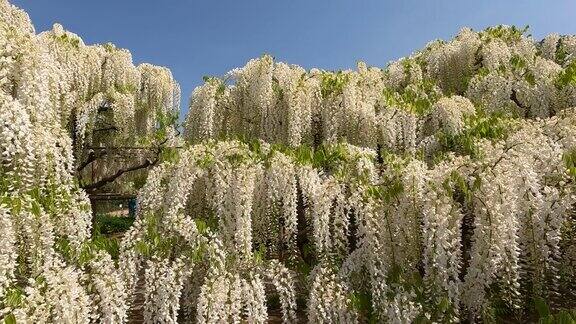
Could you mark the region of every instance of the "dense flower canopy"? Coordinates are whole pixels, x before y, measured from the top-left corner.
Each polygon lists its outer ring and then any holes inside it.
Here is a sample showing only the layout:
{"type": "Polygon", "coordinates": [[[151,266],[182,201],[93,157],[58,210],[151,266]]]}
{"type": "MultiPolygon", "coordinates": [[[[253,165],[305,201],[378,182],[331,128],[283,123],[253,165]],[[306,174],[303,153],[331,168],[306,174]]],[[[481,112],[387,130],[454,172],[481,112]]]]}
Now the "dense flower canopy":
{"type": "Polygon", "coordinates": [[[130,51],[116,48],[113,44],[97,45],[85,45],[77,35],[66,31],[56,23],[51,31],[40,33],[37,37],[37,45],[49,54],[59,79],[57,93],[54,100],[58,100],[58,109],[63,125],[69,124],[71,119],[75,119],[77,123],[75,134],[79,141],[93,141],[86,136],[93,136],[92,130],[98,122],[98,110],[109,109],[112,123],[120,130],[120,141],[133,137],[135,133],[149,133],[156,127],[156,114],[168,114],[177,110],[179,103],[179,89],[168,69],[151,65],[146,63],[136,66],[132,62],[132,57],[130,51]]]}
{"type": "MultiPolygon", "coordinates": [[[[574,301],[574,183],[576,80],[576,37],[552,35],[537,43],[516,27],[498,26],[477,32],[464,28],[451,42],[434,41],[417,53],[389,64],[384,70],[359,63],[357,71],[320,71],[276,62],[268,55],[250,61],[245,67],[233,70],[223,78],[210,77],[192,93],[185,131],[188,142],[197,143],[207,139],[235,138],[250,144],[256,139],[266,142],[264,152],[237,153],[238,142],[221,142],[208,148],[209,158],[200,161],[205,171],[186,176],[175,170],[197,168],[187,158],[191,152],[206,146],[196,146],[183,153],[174,170],[163,170],[168,180],[148,183],[143,192],[143,214],[147,213],[147,199],[164,191],[162,217],[201,218],[216,214],[217,231],[227,254],[266,248],[266,259],[280,260],[298,275],[302,261],[313,268],[307,279],[310,284],[307,313],[310,322],[347,322],[366,319],[366,310],[358,310],[357,297],[369,295],[372,319],[396,322],[411,322],[415,320],[454,321],[461,318],[490,320],[506,314],[521,314],[538,298],[546,298],[557,304],[559,293],[574,301]],[[299,233],[304,233],[313,244],[313,260],[301,260],[309,252],[292,250],[299,233]],[[231,165],[217,163],[223,149],[235,152],[231,165]],[[241,164],[236,166],[237,156],[257,156],[249,172],[240,166],[253,158],[240,158],[241,164]],[[234,234],[229,233],[229,214],[235,215],[234,234]],[[217,205],[198,206],[197,201],[212,201],[215,196],[217,205]],[[249,195],[238,189],[253,191],[249,195]]],[[[189,223],[169,221],[174,226],[189,223]]]]}
{"type": "MultiPolygon", "coordinates": [[[[149,141],[162,117],[173,113],[179,102],[178,86],[167,69],[146,64],[134,66],[129,52],[110,45],[89,45],[57,24],[52,31],[36,34],[26,13],[0,0],[0,311],[0,318],[7,322],[124,323],[136,308],[136,296],[143,295],[142,317],[149,323],[177,323],[266,322],[275,306],[287,324],[305,316],[310,323],[494,321],[503,318],[522,319],[543,298],[556,309],[576,304],[576,218],[574,213],[576,168],[576,36],[550,35],[538,43],[516,27],[498,26],[480,32],[464,29],[452,41],[434,41],[420,51],[380,69],[359,63],[357,71],[324,71],[280,63],[267,54],[220,78],[210,77],[193,92],[184,129],[187,145],[179,152],[167,155],[151,172],[139,195],[138,216],[115,255],[101,238],[92,236],[90,206],[74,175],[84,147],[149,141]],[[111,125],[119,130],[112,135],[101,136],[96,130],[111,125]]],[[[181,141],[172,133],[169,140],[181,141]]]]}
{"type": "Polygon", "coordinates": [[[129,52],[110,45],[86,46],[79,37],[55,25],[53,31],[37,34],[26,13],[3,0],[0,4],[0,273],[0,318],[8,322],[15,318],[24,323],[51,322],[75,323],[95,321],[114,322],[125,322],[127,309],[124,281],[109,255],[96,246],[91,237],[92,217],[89,202],[84,191],[80,190],[74,174],[76,169],[74,156],[80,156],[82,143],[94,142],[92,129],[97,125],[95,117],[99,108],[106,106],[117,125],[122,128],[121,137],[132,138],[135,131],[150,133],[156,126],[157,114],[172,112],[178,107],[178,88],[169,70],[147,64],[134,66],[129,52]],[[69,125],[78,126],[71,131],[69,125]]]}
{"type": "MultiPolygon", "coordinates": [[[[94,148],[104,148],[112,146],[150,145],[155,139],[157,124],[170,117],[177,115],[180,101],[180,89],[168,69],[145,63],[135,66],[129,51],[117,48],[112,44],[98,45],[85,45],[77,35],[64,30],[62,26],[55,24],[51,31],[40,33],[37,37],[37,45],[49,55],[53,73],[58,77],[52,97],[63,126],[67,128],[71,135],[76,165],[102,152],[94,152],[94,148]]],[[[106,156],[101,155],[88,174],[104,175],[127,161],[107,152],[106,156]]],[[[175,128],[168,129],[171,144],[174,144],[175,128]]],[[[131,159],[144,158],[131,151],[131,159]]]]}
{"type": "Polygon", "coordinates": [[[355,145],[374,148],[379,145],[388,149],[412,152],[429,147],[434,141],[429,135],[434,134],[441,125],[444,132],[453,133],[463,126],[465,117],[474,110],[468,101],[459,97],[468,98],[476,109],[484,113],[501,113],[509,116],[529,118],[547,118],[576,104],[574,74],[576,54],[576,37],[551,35],[538,43],[523,35],[522,31],[511,27],[499,26],[478,33],[465,28],[450,42],[436,41],[409,57],[391,63],[384,69],[369,67],[360,61],[357,71],[328,72],[315,69],[307,71],[300,67],[276,62],[269,56],[251,60],[245,67],[234,70],[223,78],[208,78],[205,84],[197,88],[192,95],[186,129],[188,138],[197,141],[207,138],[242,136],[260,138],[268,142],[281,143],[292,146],[343,140],[355,145]]]}

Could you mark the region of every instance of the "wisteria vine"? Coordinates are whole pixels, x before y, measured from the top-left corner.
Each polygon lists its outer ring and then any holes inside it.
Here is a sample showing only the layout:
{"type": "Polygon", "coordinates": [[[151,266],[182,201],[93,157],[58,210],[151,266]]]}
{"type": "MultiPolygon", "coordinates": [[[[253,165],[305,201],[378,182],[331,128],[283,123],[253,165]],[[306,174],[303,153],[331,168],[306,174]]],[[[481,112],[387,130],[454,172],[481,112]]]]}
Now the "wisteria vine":
{"type": "Polygon", "coordinates": [[[178,86],[167,69],[145,64],[134,66],[129,52],[110,45],[89,45],[57,24],[52,31],[37,34],[26,13],[0,0],[0,311],[4,322],[123,323],[137,310],[148,323],[265,323],[276,309],[284,322],[341,323],[368,322],[490,322],[503,318],[526,319],[537,300],[547,299],[556,310],[576,303],[576,218],[574,213],[576,165],[576,36],[550,35],[538,43],[517,27],[499,26],[477,32],[464,28],[453,40],[431,42],[425,48],[382,69],[359,63],[357,71],[331,72],[285,64],[265,55],[222,77],[208,77],[192,94],[184,128],[185,148],[168,156],[150,172],[139,196],[137,219],[114,256],[91,232],[92,222],[88,200],[75,179],[77,148],[85,142],[96,144],[153,133],[159,117],[175,110],[179,102],[178,86]],[[94,134],[98,110],[106,110],[120,131],[118,137],[103,139],[94,134]]]}

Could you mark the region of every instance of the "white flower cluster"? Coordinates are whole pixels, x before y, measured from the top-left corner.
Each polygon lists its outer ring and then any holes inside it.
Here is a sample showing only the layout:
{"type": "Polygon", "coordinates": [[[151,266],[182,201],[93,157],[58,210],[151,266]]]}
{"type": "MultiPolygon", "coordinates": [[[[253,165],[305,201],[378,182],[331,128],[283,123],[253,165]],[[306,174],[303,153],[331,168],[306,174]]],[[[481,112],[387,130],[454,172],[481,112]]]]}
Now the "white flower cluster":
{"type": "MultiPolygon", "coordinates": [[[[358,293],[369,286],[373,315],[381,321],[409,322],[422,317],[443,321],[486,316],[496,302],[516,313],[534,296],[554,296],[563,283],[574,284],[574,279],[559,276],[559,269],[574,262],[563,247],[566,229],[572,225],[573,183],[566,164],[576,146],[574,120],[570,37],[553,37],[537,44],[514,27],[497,26],[478,33],[465,29],[451,42],[433,42],[422,51],[393,63],[385,71],[360,64],[357,72],[306,71],[274,61],[268,55],[230,73],[227,80],[212,79],[194,91],[187,123],[187,139],[193,143],[210,138],[235,137],[259,139],[258,149],[240,154],[236,146],[232,164],[204,160],[219,167],[208,167],[213,189],[201,191],[208,195],[232,174],[245,172],[233,163],[264,164],[253,168],[257,183],[248,182],[245,188],[253,188],[252,230],[238,229],[252,244],[252,252],[266,246],[267,256],[289,264],[288,260],[309,258],[302,250],[302,234],[312,243],[314,260],[324,265],[315,267],[307,310],[313,321],[327,321],[339,311],[356,313],[350,301],[338,297],[344,290],[358,293]],[[295,227],[299,250],[282,243],[292,232],[295,227]],[[301,151],[314,146],[313,160],[302,161],[301,151]],[[346,289],[333,288],[327,297],[319,291],[337,283],[346,289]],[[296,83],[300,100],[286,101],[287,93],[293,99],[296,83]],[[339,278],[326,279],[333,266],[339,278]],[[284,127],[300,123],[299,133],[284,127]],[[351,144],[332,146],[340,140],[351,144]],[[305,123],[293,116],[306,116],[305,123]]],[[[197,208],[198,202],[190,201],[196,215],[218,206],[227,195],[218,195],[214,205],[197,208]]],[[[210,151],[213,147],[228,148],[232,142],[204,144],[210,151]]],[[[220,225],[214,232],[227,233],[230,229],[220,225]]],[[[152,186],[141,193],[154,192],[158,189],[152,186]]],[[[236,223],[246,216],[240,211],[236,223]]],[[[201,153],[200,145],[190,149],[201,153]]]]}
{"type": "Polygon", "coordinates": [[[266,297],[264,284],[259,275],[249,271],[241,276],[237,274],[232,276],[230,273],[221,273],[217,276],[209,276],[202,287],[197,303],[198,310],[196,320],[199,323],[220,323],[224,322],[237,323],[241,323],[243,319],[250,323],[265,323],[268,318],[266,307],[266,297]]]}
{"type": "MultiPolygon", "coordinates": [[[[342,155],[342,164],[337,165],[333,175],[327,175],[309,165],[304,166],[296,161],[296,153],[291,151],[281,152],[271,148],[253,151],[244,143],[223,141],[194,146],[183,152],[177,162],[162,165],[151,172],[151,177],[140,194],[140,218],[124,241],[121,262],[140,264],[142,256],[146,261],[145,271],[151,275],[157,272],[156,268],[167,262],[166,252],[184,258],[184,272],[189,271],[192,278],[199,272],[206,279],[195,302],[197,321],[213,323],[223,319],[235,321],[245,318],[258,322],[267,318],[262,276],[270,279],[280,299],[284,321],[291,322],[295,319],[296,298],[292,272],[279,261],[297,258],[296,243],[298,231],[298,187],[302,188],[303,199],[310,203],[305,214],[315,232],[327,241],[315,240],[315,247],[319,255],[326,257],[336,254],[344,256],[348,254],[348,208],[345,201],[339,201],[342,207],[337,216],[331,217],[331,203],[343,195],[340,182],[349,177],[366,181],[375,179],[373,160],[375,155],[373,151],[346,145],[335,146],[332,150],[342,155]],[[136,258],[133,251],[138,249],[139,242],[152,245],[150,254],[138,250],[136,258]],[[159,243],[149,242],[150,226],[154,226],[159,243]],[[278,261],[262,263],[261,258],[275,256],[278,261]],[[255,254],[254,249],[266,246],[264,254],[255,254]],[[159,249],[165,239],[172,244],[159,249]],[[206,222],[213,223],[216,228],[205,228],[206,222]],[[326,216],[325,223],[318,222],[322,215],[326,216]],[[204,256],[191,258],[199,253],[204,256]],[[201,271],[208,266],[209,272],[201,271]]],[[[157,293],[159,278],[146,281],[146,291],[150,292],[147,304],[163,307],[169,302],[157,293]]],[[[164,321],[175,320],[177,313],[171,313],[164,321]]],[[[150,314],[149,319],[154,322],[160,318],[150,314]]],[[[182,290],[182,281],[178,281],[177,291],[182,290]]],[[[131,273],[138,273],[137,269],[132,268],[131,273]]],[[[177,309],[177,304],[169,309],[177,309]]],[[[312,161],[303,161],[306,165],[312,161]]]]}
{"type": "MultiPolygon", "coordinates": [[[[51,113],[56,115],[61,125],[71,131],[74,156],[79,164],[93,154],[92,147],[127,146],[154,142],[157,128],[165,128],[166,143],[175,143],[176,130],[172,124],[172,120],[177,114],[180,102],[180,87],[173,78],[170,70],[145,63],[135,66],[131,54],[128,50],[116,48],[113,44],[97,45],[85,45],[81,38],[56,24],[53,29],[35,36],[35,45],[44,57],[48,79],[46,92],[43,96],[55,107],[51,113]]],[[[90,172],[86,171],[79,173],[84,177],[106,175],[109,169],[121,168],[125,160],[112,157],[108,154],[99,157],[97,162],[90,172]]],[[[130,186],[131,178],[127,175],[114,183],[117,187],[130,186]]],[[[135,160],[147,153],[139,152],[131,155],[135,160]]]]}
{"type": "Polygon", "coordinates": [[[100,110],[109,106],[111,119],[107,121],[113,124],[122,134],[123,140],[129,140],[136,130],[138,135],[147,135],[153,131],[160,115],[174,114],[179,105],[179,87],[168,69],[145,63],[135,67],[130,52],[123,49],[117,49],[113,44],[99,45],[85,45],[77,35],[64,30],[62,26],[56,24],[52,31],[40,33],[37,40],[54,62],[53,71],[60,78],[52,91],[55,102],[59,102],[57,114],[60,114],[63,125],[77,121],[78,126],[76,130],[79,141],[89,136],[88,141],[104,141],[101,137],[92,138],[94,128],[98,127],[96,119],[100,110]]]}
{"type": "Polygon", "coordinates": [[[12,311],[18,321],[26,323],[49,322],[68,323],[90,323],[92,316],[92,302],[81,282],[82,272],[69,266],[64,266],[58,262],[51,264],[46,264],[41,276],[34,279],[30,279],[29,285],[25,288],[25,297],[21,308],[13,309],[12,311]]]}
{"type": "Polygon", "coordinates": [[[568,235],[574,225],[576,150],[576,84],[575,37],[551,35],[538,44],[514,27],[497,26],[478,33],[465,29],[453,41],[430,43],[424,50],[379,69],[359,63],[357,71],[330,72],[277,63],[269,55],[249,62],[245,67],[232,71],[224,80],[210,78],[192,94],[185,132],[190,145],[152,171],[139,196],[138,217],[121,244],[118,264],[90,240],[91,221],[87,198],[74,181],[74,142],[62,127],[75,119],[77,140],[98,143],[119,140],[88,135],[99,122],[100,109],[126,134],[148,133],[178,105],[178,88],[168,70],[145,64],[134,67],[130,53],[110,45],[88,46],[77,36],[56,25],[52,31],[37,35],[25,13],[0,0],[0,289],[0,320],[16,318],[17,322],[125,323],[138,293],[145,295],[142,314],[146,322],[265,323],[277,296],[283,321],[290,324],[306,313],[310,322],[380,322],[407,323],[425,319],[435,322],[475,321],[494,312],[494,304],[519,316],[534,298],[554,298],[560,293],[573,294],[576,277],[565,268],[576,263],[568,235]],[[307,301],[307,310],[298,309],[301,297],[307,301]],[[213,140],[239,137],[247,141],[213,140]]]}
{"type": "Polygon", "coordinates": [[[90,261],[89,266],[89,280],[94,290],[92,297],[94,303],[96,304],[97,310],[93,312],[93,317],[99,321],[105,323],[121,323],[126,321],[128,308],[126,288],[124,279],[114,266],[114,262],[108,253],[99,252],[95,259],[90,261]]]}
{"type": "Polygon", "coordinates": [[[431,131],[435,133],[437,129],[441,129],[448,134],[457,134],[463,130],[465,126],[464,123],[466,117],[474,116],[476,112],[474,106],[467,98],[459,96],[454,96],[452,97],[446,97],[442,98],[435,103],[432,108],[431,121],[431,131]]]}
{"type": "Polygon", "coordinates": [[[183,270],[185,265],[182,260],[177,259],[172,262],[168,260],[152,261],[148,261],[145,276],[147,289],[145,299],[144,318],[146,322],[171,323],[177,323],[177,317],[180,306],[180,299],[186,274],[183,270]]]}
{"type": "Polygon", "coordinates": [[[0,236],[3,238],[0,247],[2,252],[0,255],[0,296],[5,296],[7,288],[14,283],[15,276],[15,272],[17,264],[17,259],[16,235],[14,228],[12,217],[9,212],[4,206],[0,205],[0,236]]]}
{"type": "MultiPolygon", "coordinates": [[[[28,25],[20,26],[11,26],[6,23],[11,20],[5,17],[26,15],[3,0],[0,4],[3,13],[0,22],[0,43],[6,44],[0,51],[0,91],[0,170],[1,176],[0,195],[8,204],[9,214],[13,219],[13,228],[18,235],[17,244],[38,245],[42,240],[48,245],[40,250],[51,249],[50,236],[59,235],[67,238],[76,247],[90,235],[90,217],[86,196],[76,188],[72,173],[74,163],[72,155],[70,139],[61,127],[58,110],[58,105],[50,96],[54,84],[58,82],[59,75],[53,72],[55,63],[40,44],[35,35],[29,31],[34,29],[26,19],[20,21],[28,25]]],[[[51,254],[44,250],[45,255],[51,254]]],[[[28,253],[34,253],[31,249],[28,253]]]]}
{"type": "MultiPolygon", "coordinates": [[[[301,226],[309,226],[308,238],[314,245],[314,258],[341,266],[338,281],[353,291],[358,287],[371,286],[374,309],[381,319],[410,321],[419,316],[431,316],[416,295],[417,287],[406,286],[412,273],[421,271],[423,282],[439,295],[429,302],[440,303],[446,298],[456,317],[463,311],[478,317],[495,298],[501,298],[515,309],[521,306],[521,290],[533,286],[531,294],[548,294],[555,289],[547,280],[555,275],[563,254],[559,249],[572,200],[571,180],[566,177],[562,154],[574,146],[573,112],[567,111],[557,117],[545,120],[520,122],[506,140],[491,142],[479,139],[479,154],[475,158],[450,156],[439,164],[431,166],[417,159],[388,156],[381,166],[374,151],[347,145],[327,146],[320,156],[339,156],[339,161],[326,160],[318,161],[289,148],[282,152],[267,146],[252,148],[243,143],[222,141],[193,146],[182,154],[179,161],[161,166],[152,172],[152,177],[141,193],[141,214],[161,212],[160,230],[175,233],[195,247],[211,241],[197,224],[210,219],[198,215],[213,215],[215,227],[210,228],[222,241],[217,269],[225,269],[228,284],[209,274],[197,304],[199,319],[208,322],[237,313],[220,307],[233,303],[226,293],[215,289],[233,289],[235,278],[245,266],[254,267],[263,256],[257,250],[263,246],[267,247],[265,255],[274,259],[272,269],[280,265],[279,261],[303,256],[285,243],[302,231],[301,226]],[[491,286],[499,284],[499,295],[494,295],[491,286]],[[357,277],[363,271],[368,274],[363,280],[357,277]],[[299,209],[304,213],[303,219],[298,216],[299,209]]],[[[332,297],[309,298],[309,315],[316,321],[355,316],[350,302],[331,291],[332,297]]],[[[461,114],[473,114],[469,100],[457,98],[438,102],[438,108],[462,105],[461,114]]],[[[280,293],[285,321],[290,319],[294,294],[290,290],[280,293]]],[[[315,296],[334,283],[335,278],[311,287],[310,296],[315,296]]]]}
{"type": "Polygon", "coordinates": [[[450,42],[435,42],[410,57],[393,62],[385,69],[368,67],[360,61],[357,71],[328,72],[315,69],[308,71],[296,66],[276,62],[268,55],[252,60],[244,67],[230,72],[225,79],[210,77],[203,86],[198,87],[191,98],[185,133],[190,142],[199,142],[207,138],[240,137],[258,138],[270,143],[280,143],[291,146],[310,145],[343,140],[355,145],[413,153],[430,143],[430,134],[442,130],[452,133],[464,125],[466,117],[476,113],[467,99],[484,112],[496,112],[525,117],[549,117],[576,104],[576,92],[574,83],[559,85],[558,78],[571,69],[574,37],[550,38],[540,44],[523,35],[521,30],[505,26],[498,26],[480,32],[464,29],[450,42]],[[447,97],[458,102],[450,105],[447,97]],[[558,54],[564,58],[562,62],[555,58],[558,54]],[[554,56],[546,52],[552,50],[554,44],[554,56]],[[445,127],[438,128],[441,119],[445,127]]]}
{"type": "Polygon", "coordinates": [[[311,284],[308,309],[308,321],[311,323],[353,323],[357,321],[357,315],[351,305],[351,301],[348,297],[348,290],[345,284],[337,279],[337,275],[332,271],[323,267],[322,265],[318,265],[312,272],[312,284],[311,284]]]}
{"type": "Polygon", "coordinates": [[[108,102],[114,111],[111,115],[119,128],[132,129],[136,118],[156,120],[157,109],[173,112],[179,101],[177,86],[168,70],[147,65],[134,67],[129,51],[115,49],[110,45],[86,46],[79,37],[56,25],[53,30],[37,35],[26,13],[4,0],[0,1],[0,321],[24,323],[117,323],[126,322],[129,305],[126,289],[131,267],[119,270],[109,254],[91,241],[92,216],[87,195],[78,188],[73,144],[80,144],[97,124],[96,112],[108,102]],[[74,123],[78,128],[67,128],[74,123]]]}
{"type": "Polygon", "coordinates": [[[269,277],[278,293],[283,317],[285,323],[290,323],[297,320],[295,310],[296,312],[296,302],[295,289],[292,274],[286,267],[276,260],[271,260],[271,261],[266,274],[269,277]]]}

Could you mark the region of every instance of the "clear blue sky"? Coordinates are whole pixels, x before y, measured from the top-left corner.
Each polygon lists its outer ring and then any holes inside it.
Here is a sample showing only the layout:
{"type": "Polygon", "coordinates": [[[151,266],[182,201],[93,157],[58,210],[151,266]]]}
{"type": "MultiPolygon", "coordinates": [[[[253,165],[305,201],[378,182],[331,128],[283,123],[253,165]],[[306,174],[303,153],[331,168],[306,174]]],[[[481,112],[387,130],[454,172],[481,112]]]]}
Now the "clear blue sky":
{"type": "Polygon", "coordinates": [[[49,29],[55,21],[81,36],[87,44],[111,42],[132,52],[135,63],[146,62],[169,67],[182,87],[182,115],[186,111],[189,96],[194,87],[201,84],[203,75],[222,75],[232,68],[242,66],[251,58],[268,52],[280,60],[310,68],[315,67],[332,70],[353,68],[359,59],[373,66],[384,66],[389,62],[423,47],[427,42],[438,38],[448,39],[455,35],[461,27],[468,26],[478,30],[490,25],[503,24],[522,26],[529,24],[531,33],[538,39],[549,33],[576,34],[576,0],[507,1],[503,0],[450,1],[438,0],[419,1],[409,0],[385,1],[321,0],[256,0],[168,0],[164,1],[138,0],[11,0],[15,4],[28,12],[38,32],[49,29]]]}

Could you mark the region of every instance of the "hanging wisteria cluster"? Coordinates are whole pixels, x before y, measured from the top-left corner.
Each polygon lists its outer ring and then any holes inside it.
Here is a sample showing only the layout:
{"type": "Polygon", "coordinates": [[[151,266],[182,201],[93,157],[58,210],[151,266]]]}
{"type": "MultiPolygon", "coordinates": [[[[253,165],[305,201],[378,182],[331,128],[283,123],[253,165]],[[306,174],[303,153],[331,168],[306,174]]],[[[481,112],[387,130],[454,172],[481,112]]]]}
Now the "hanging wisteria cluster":
{"type": "Polygon", "coordinates": [[[63,29],[61,25],[55,24],[51,31],[40,33],[37,37],[37,42],[50,56],[56,66],[53,73],[58,75],[59,83],[51,94],[53,100],[57,102],[63,125],[69,125],[72,121],[76,123],[75,135],[79,141],[93,141],[93,130],[98,121],[98,110],[109,110],[111,124],[118,128],[119,140],[125,140],[133,136],[135,132],[141,133],[149,133],[156,127],[157,115],[174,113],[178,108],[180,99],[179,88],[168,69],[144,63],[138,66],[133,65],[130,51],[116,48],[113,44],[97,45],[85,45],[80,37],[63,29]]]}
{"type": "MultiPolygon", "coordinates": [[[[84,173],[80,173],[80,179],[113,173],[123,165],[129,162],[110,153],[105,154],[97,148],[113,147],[142,146],[154,144],[158,123],[177,115],[180,102],[180,89],[167,68],[152,65],[145,63],[135,66],[130,51],[117,48],[112,44],[96,45],[85,45],[80,37],[63,29],[61,25],[55,24],[51,31],[43,32],[36,36],[36,45],[43,49],[50,58],[51,64],[50,72],[58,77],[58,82],[54,84],[48,95],[55,104],[62,124],[71,134],[76,166],[96,156],[98,161],[92,164],[90,169],[84,169],[84,173]]],[[[175,138],[175,128],[166,128],[169,145],[178,144],[175,138]]],[[[129,153],[132,160],[143,160],[145,151],[129,153]]],[[[117,187],[122,187],[117,180],[117,187]]]]}
{"type": "MultiPolygon", "coordinates": [[[[310,322],[351,322],[371,320],[404,323],[419,321],[489,321],[504,317],[521,319],[533,307],[535,300],[546,299],[553,305],[574,305],[576,295],[574,239],[574,173],[576,113],[576,37],[552,35],[537,43],[516,27],[499,26],[476,32],[465,28],[451,42],[434,41],[420,51],[380,69],[359,62],[357,71],[330,72],[278,63],[268,54],[221,78],[209,77],[192,94],[185,130],[187,141],[199,144],[182,153],[180,160],[159,170],[158,180],[149,182],[141,194],[141,214],[163,218],[179,216],[179,222],[161,220],[156,223],[187,227],[171,233],[189,233],[194,223],[182,219],[211,220],[210,235],[216,235],[232,270],[250,258],[240,255],[252,253],[252,270],[283,265],[292,272],[298,305],[310,322]],[[237,138],[240,142],[204,142],[237,138]],[[231,153],[221,165],[223,150],[231,153]],[[198,161],[187,161],[190,151],[198,161]]],[[[216,312],[198,301],[198,315],[216,312]]],[[[284,312],[286,322],[293,320],[284,312]]]]}
{"type": "Polygon", "coordinates": [[[179,160],[155,168],[140,196],[140,220],[124,241],[122,263],[132,265],[132,283],[136,282],[140,267],[148,270],[168,266],[175,278],[159,284],[161,276],[149,281],[148,293],[154,292],[152,308],[161,302],[166,308],[151,315],[150,322],[175,322],[178,308],[191,303],[197,322],[238,322],[244,316],[250,322],[265,322],[266,292],[279,295],[284,322],[293,322],[295,313],[305,311],[310,322],[353,322],[366,320],[367,310],[358,307],[357,299],[370,296],[369,315],[378,320],[394,322],[433,321],[458,321],[464,314],[473,319],[494,316],[495,305],[520,314],[533,297],[542,296],[553,299],[560,293],[574,293],[574,253],[562,248],[567,229],[574,224],[572,208],[576,198],[573,193],[574,176],[565,166],[566,149],[575,146],[576,114],[571,109],[549,119],[523,122],[505,139],[498,141],[479,140],[477,157],[449,154],[440,162],[432,163],[413,157],[388,154],[378,163],[376,151],[347,144],[326,145],[316,150],[270,146],[262,142],[219,141],[196,145],[181,153],[179,160]],[[298,298],[308,301],[298,309],[298,298]],[[266,283],[275,288],[267,291],[262,288],[266,283]],[[199,291],[196,295],[181,293],[199,291]]]}
{"type": "Polygon", "coordinates": [[[0,322],[13,323],[85,323],[94,322],[117,323],[126,321],[128,309],[125,277],[107,252],[91,237],[92,217],[89,202],[85,193],[79,189],[75,176],[76,165],[74,148],[78,148],[89,139],[97,110],[106,106],[125,138],[135,131],[150,132],[159,114],[171,113],[179,106],[177,86],[167,69],[144,64],[135,68],[128,51],[117,49],[110,45],[87,46],[75,35],[65,31],[57,24],[51,32],[37,34],[26,13],[13,6],[5,0],[0,0],[0,322]],[[70,125],[77,125],[76,129],[70,129],[70,125]]]}
{"type": "Polygon", "coordinates": [[[358,64],[358,71],[310,71],[263,56],[221,78],[209,77],[193,92],[184,130],[188,146],[153,169],[140,193],[136,222],[124,236],[117,259],[91,233],[90,205],[75,180],[75,150],[85,144],[108,144],[155,131],[159,117],[173,112],[179,101],[177,87],[168,70],[146,64],[134,67],[129,52],[110,45],[85,46],[79,37],[56,25],[52,31],[36,35],[26,13],[0,0],[0,319],[8,323],[123,323],[137,310],[146,323],[265,323],[276,309],[284,322],[338,323],[489,322],[504,318],[520,320],[530,317],[535,301],[545,299],[555,309],[576,304],[576,217],[574,213],[576,161],[576,36],[551,35],[537,43],[515,27],[499,26],[476,32],[466,29],[449,42],[435,41],[410,57],[393,62],[383,69],[358,64]],[[101,138],[91,130],[111,120],[121,131],[112,138],[101,138]]]}
{"type": "Polygon", "coordinates": [[[268,55],[250,61],[245,67],[233,70],[223,78],[205,77],[206,83],[194,90],[190,102],[190,112],[187,118],[186,136],[195,143],[208,138],[241,137],[258,138],[273,143],[280,143],[291,146],[307,145],[344,140],[352,144],[375,149],[381,147],[394,151],[412,152],[429,147],[434,140],[429,136],[441,128],[443,132],[454,133],[461,129],[465,119],[479,110],[485,113],[501,113],[521,118],[547,118],[566,108],[576,105],[576,89],[572,78],[575,69],[576,37],[551,35],[538,44],[523,35],[523,31],[511,27],[499,26],[477,33],[465,28],[451,42],[435,41],[411,56],[389,64],[385,69],[370,67],[360,61],[357,71],[328,72],[315,69],[307,71],[300,67],[276,62],[268,55]]]}

